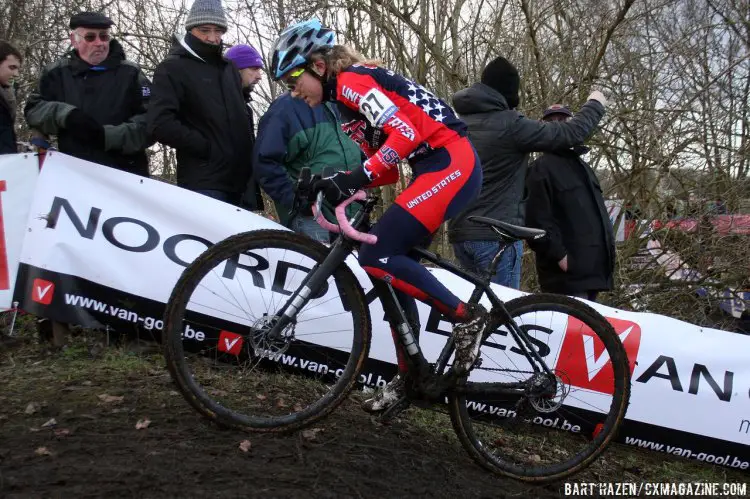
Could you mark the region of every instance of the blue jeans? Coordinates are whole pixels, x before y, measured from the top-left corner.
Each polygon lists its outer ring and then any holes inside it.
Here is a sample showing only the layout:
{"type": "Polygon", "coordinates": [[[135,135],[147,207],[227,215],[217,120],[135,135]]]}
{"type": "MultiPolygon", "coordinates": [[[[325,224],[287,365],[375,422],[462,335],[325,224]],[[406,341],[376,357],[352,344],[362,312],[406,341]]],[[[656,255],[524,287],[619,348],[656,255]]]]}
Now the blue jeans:
{"type": "MultiPolygon", "coordinates": [[[[479,273],[487,270],[492,260],[499,250],[502,243],[498,241],[466,241],[453,244],[454,251],[462,267],[470,272],[479,273]]],[[[506,248],[498,263],[496,273],[491,277],[491,282],[502,286],[516,289],[520,289],[521,265],[523,246],[522,241],[517,241],[506,248]]]]}
{"type": "Polygon", "coordinates": [[[290,222],[290,226],[289,228],[298,233],[306,235],[313,239],[323,243],[330,243],[330,232],[319,225],[312,217],[306,216],[297,216],[290,222]]]}

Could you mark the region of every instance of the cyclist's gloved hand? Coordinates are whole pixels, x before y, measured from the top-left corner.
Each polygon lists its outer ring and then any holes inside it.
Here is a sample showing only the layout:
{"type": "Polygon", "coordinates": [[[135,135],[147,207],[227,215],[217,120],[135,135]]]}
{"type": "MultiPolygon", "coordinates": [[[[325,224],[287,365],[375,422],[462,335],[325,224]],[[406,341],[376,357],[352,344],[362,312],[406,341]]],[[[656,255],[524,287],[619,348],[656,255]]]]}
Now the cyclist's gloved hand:
{"type": "Polygon", "coordinates": [[[328,202],[335,206],[339,204],[356,193],[359,189],[371,182],[362,166],[350,172],[338,172],[330,177],[323,178],[315,183],[313,187],[314,192],[323,191],[325,197],[328,202]]]}

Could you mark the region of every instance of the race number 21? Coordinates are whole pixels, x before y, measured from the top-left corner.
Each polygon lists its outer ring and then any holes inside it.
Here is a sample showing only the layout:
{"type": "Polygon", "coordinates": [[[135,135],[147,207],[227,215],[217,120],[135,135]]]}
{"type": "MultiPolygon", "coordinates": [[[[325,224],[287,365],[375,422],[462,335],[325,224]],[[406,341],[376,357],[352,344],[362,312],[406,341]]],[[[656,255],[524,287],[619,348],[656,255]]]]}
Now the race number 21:
{"type": "Polygon", "coordinates": [[[0,180],[0,290],[9,290],[9,278],[8,261],[6,244],[2,206],[2,194],[6,189],[6,183],[4,180],[0,180]]]}

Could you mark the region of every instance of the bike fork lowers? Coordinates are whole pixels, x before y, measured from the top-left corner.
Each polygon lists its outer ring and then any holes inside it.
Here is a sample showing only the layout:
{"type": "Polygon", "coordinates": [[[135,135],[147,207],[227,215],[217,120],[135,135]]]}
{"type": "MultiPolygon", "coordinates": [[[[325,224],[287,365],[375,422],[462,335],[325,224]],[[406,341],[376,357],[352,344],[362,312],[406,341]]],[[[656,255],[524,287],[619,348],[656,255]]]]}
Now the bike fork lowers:
{"type": "Polygon", "coordinates": [[[347,247],[339,240],[331,246],[329,254],[323,262],[312,268],[300,286],[277,312],[277,320],[269,333],[270,337],[280,336],[287,326],[294,321],[297,314],[311,299],[317,295],[326,283],[328,279],[345,260],[352,250],[347,247]]]}

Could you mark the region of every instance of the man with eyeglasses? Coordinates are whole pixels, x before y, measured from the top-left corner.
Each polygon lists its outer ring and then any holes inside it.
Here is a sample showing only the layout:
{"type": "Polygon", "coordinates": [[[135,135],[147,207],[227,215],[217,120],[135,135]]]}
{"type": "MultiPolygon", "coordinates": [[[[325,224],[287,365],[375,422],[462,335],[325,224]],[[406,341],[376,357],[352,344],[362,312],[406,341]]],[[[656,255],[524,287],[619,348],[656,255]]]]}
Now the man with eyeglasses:
{"type": "Polygon", "coordinates": [[[61,58],[44,69],[37,88],[28,99],[24,112],[29,126],[45,136],[57,136],[58,148],[61,152],[89,161],[143,176],[149,176],[148,160],[145,150],[149,145],[146,133],[146,110],[150,95],[150,83],[137,64],[127,60],[122,45],[111,36],[112,19],[99,12],[81,12],[72,16],[69,24],[72,49],[61,58]]]}
{"type": "MultiPolygon", "coordinates": [[[[251,156],[253,144],[250,119],[247,112],[239,73],[233,64],[222,55],[222,38],[227,29],[226,15],[219,0],[195,0],[187,17],[185,36],[175,36],[174,44],[167,58],[159,64],[155,71],[151,105],[148,114],[148,132],[154,139],[177,150],[177,182],[179,186],[234,205],[240,205],[243,193],[251,176],[251,156]]],[[[250,210],[263,209],[248,197],[251,204],[242,205],[250,210]]]]}

